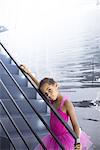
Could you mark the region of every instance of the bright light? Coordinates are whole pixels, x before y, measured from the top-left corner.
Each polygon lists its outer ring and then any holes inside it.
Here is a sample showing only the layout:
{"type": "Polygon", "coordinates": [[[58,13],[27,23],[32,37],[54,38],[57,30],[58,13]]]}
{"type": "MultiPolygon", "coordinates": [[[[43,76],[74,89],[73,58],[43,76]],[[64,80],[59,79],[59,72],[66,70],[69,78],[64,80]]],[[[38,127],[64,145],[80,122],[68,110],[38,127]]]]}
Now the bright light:
{"type": "Polygon", "coordinates": [[[23,79],[27,78],[23,75],[20,77],[23,79]]]}
{"type": "Polygon", "coordinates": [[[24,31],[30,30],[30,31],[34,29],[35,32],[35,30],[39,32],[40,32],[39,28],[43,28],[44,24],[50,24],[51,21],[55,21],[60,18],[61,19],[65,18],[67,16],[76,15],[74,14],[79,14],[80,10],[81,12],[83,8],[87,8],[87,5],[84,4],[87,3],[81,0],[74,1],[76,0],[41,0],[10,0],[2,0],[4,1],[0,1],[0,24],[5,25],[11,29],[12,28],[17,28],[22,29],[22,27],[24,31]],[[35,29],[37,28],[38,30],[35,29]]]}

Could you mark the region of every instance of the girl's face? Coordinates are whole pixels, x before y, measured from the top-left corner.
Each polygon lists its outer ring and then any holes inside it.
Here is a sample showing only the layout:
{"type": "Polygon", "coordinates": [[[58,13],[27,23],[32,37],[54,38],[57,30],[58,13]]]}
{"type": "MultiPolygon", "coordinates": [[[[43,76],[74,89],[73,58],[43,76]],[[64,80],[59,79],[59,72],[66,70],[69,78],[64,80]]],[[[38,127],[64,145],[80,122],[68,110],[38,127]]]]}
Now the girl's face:
{"type": "Polygon", "coordinates": [[[57,99],[58,95],[58,86],[55,82],[55,84],[51,84],[45,83],[40,89],[44,95],[50,99],[55,100],[57,99]]]}

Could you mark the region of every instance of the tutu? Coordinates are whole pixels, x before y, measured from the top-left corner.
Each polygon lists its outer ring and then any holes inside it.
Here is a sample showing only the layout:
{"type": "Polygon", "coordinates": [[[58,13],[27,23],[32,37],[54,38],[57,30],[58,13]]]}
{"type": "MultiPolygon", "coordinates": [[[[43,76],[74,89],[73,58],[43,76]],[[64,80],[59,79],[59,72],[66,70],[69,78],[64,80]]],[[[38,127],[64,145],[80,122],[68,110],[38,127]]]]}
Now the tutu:
{"type": "MultiPolygon", "coordinates": [[[[74,150],[75,139],[74,141],[74,139],[64,126],[59,120],[53,112],[51,110],[50,121],[50,127],[52,131],[58,139],[62,144],[64,146],[65,150],[74,150]]],[[[48,150],[61,150],[60,146],[57,143],[50,133],[42,138],[42,142],[43,142],[47,149],[48,150]]],[[[92,145],[92,141],[91,143],[90,138],[85,132],[81,131],[80,134],[80,142],[82,145],[82,150],[89,150],[89,149],[92,145]]],[[[62,117],[67,123],[68,121],[69,116],[64,112],[61,109],[63,105],[65,100],[68,100],[66,99],[68,98],[64,97],[60,106],[57,110],[62,117]]],[[[39,143],[35,148],[34,150],[43,150],[42,146],[39,143]]]]}

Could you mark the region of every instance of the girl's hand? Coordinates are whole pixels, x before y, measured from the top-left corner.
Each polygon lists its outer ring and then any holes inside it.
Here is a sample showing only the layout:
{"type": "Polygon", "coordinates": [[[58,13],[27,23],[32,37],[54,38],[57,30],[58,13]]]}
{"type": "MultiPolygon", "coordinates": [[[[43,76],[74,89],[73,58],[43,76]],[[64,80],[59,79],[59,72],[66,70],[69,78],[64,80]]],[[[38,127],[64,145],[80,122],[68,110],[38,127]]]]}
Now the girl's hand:
{"type": "Polygon", "coordinates": [[[26,74],[30,74],[31,72],[27,67],[26,65],[21,64],[20,67],[26,74]]]}
{"type": "Polygon", "coordinates": [[[75,149],[76,150],[82,150],[82,145],[80,144],[76,144],[75,149]]]}

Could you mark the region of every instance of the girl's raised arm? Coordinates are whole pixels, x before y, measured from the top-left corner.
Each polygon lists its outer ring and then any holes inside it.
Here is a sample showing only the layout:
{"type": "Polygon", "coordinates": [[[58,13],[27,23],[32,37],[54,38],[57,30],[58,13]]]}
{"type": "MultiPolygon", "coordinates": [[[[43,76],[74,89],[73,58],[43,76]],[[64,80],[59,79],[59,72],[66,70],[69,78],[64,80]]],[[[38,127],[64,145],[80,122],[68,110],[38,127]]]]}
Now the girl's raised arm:
{"type": "Polygon", "coordinates": [[[28,69],[26,65],[21,64],[20,66],[21,70],[25,72],[35,83],[37,86],[38,88],[39,86],[39,82],[32,74],[31,70],[29,68],[28,69]]]}

